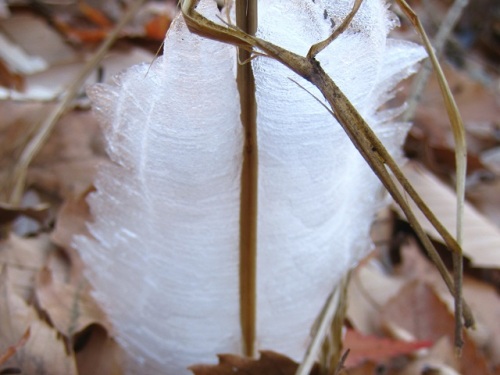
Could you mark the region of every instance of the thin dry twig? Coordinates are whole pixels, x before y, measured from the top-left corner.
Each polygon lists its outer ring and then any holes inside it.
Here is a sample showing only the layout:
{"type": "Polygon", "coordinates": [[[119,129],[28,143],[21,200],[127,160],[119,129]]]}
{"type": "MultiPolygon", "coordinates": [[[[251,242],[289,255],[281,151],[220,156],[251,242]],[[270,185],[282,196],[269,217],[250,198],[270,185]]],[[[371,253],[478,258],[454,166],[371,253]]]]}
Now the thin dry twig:
{"type": "Polygon", "coordinates": [[[295,375],[308,375],[313,367],[316,360],[321,350],[324,340],[330,329],[330,324],[340,303],[343,285],[338,285],[330,295],[322,312],[319,319],[316,332],[314,332],[311,342],[306,351],[304,358],[296,372],[295,375]]]}

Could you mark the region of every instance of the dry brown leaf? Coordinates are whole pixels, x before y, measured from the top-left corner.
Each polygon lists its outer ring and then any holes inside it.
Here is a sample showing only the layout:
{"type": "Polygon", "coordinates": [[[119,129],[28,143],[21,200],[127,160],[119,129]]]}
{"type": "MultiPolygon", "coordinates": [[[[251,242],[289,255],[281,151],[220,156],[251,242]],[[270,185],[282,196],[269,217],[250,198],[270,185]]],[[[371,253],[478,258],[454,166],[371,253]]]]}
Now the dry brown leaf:
{"type": "Polygon", "coordinates": [[[382,363],[393,357],[409,354],[419,349],[432,347],[432,342],[428,341],[416,341],[410,342],[399,340],[394,340],[382,337],[370,336],[363,335],[354,330],[348,330],[344,339],[344,347],[350,351],[345,362],[345,367],[355,367],[366,361],[377,363],[382,363]]]}
{"type": "MultiPolygon", "coordinates": [[[[218,355],[219,363],[215,365],[196,365],[189,368],[196,375],[227,375],[234,374],[257,375],[294,375],[299,365],[288,357],[271,351],[262,351],[259,359],[257,360],[230,354],[222,354],[218,355]]],[[[310,374],[316,374],[315,370],[310,374]]]]}
{"type": "Polygon", "coordinates": [[[470,336],[474,339],[478,346],[484,348],[485,353],[492,361],[493,365],[500,365],[500,297],[497,291],[491,286],[483,282],[474,279],[470,277],[464,277],[464,293],[465,297],[469,303],[476,319],[476,330],[470,332],[470,336]]]}
{"type": "MultiPolygon", "coordinates": [[[[500,117],[500,108],[497,95],[482,84],[474,80],[450,66],[445,64],[444,71],[461,113],[468,136],[468,148],[471,153],[478,154],[493,143],[494,137],[492,137],[495,125],[500,117]]],[[[415,118],[415,126],[421,129],[431,144],[447,148],[453,149],[452,137],[447,115],[436,80],[432,79],[423,94],[421,102],[415,118]]]]}
{"type": "MultiPolygon", "coordinates": [[[[476,346],[482,348],[487,356],[493,364],[500,363],[500,328],[498,321],[500,314],[500,297],[494,287],[482,281],[477,280],[472,277],[465,275],[463,285],[463,293],[471,308],[476,320],[476,326],[474,330],[468,331],[470,338],[475,342],[476,346]]],[[[396,270],[399,276],[408,280],[417,280],[424,281],[433,286],[440,299],[447,304],[449,311],[453,311],[453,300],[448,291],[435,267],[428,259],[424,257],[415,241],[411,237],[401,249],[401,256],[402,262],[396,270]]]]}
{"type": "Polygon", "coordinates": [[[21,91],[24,87],[24,81],[22,75],[11,70],[4,60],[0,57],[0,85],[7,88],[21,91]]]}
{"type": "Polygon", "coordinates": [[[78,6],[79,11],[89,20],[93,22],[94,24],[104,28],[110,28],[113,26],[113,22],[109,20],[109,18],[100,10],[94,7],[93,7],[86,3],[80,2],[78,6]]]}
{"type": "MultiPolygon", "coordinates": [[[[485,215],[498,227],[500,227],[500,174],[492,181],[485,181],[477,184],[467,189],[467,198],[485,215]]],[[[500,162],[498,166],[500,169],[500,162]]]]}
{"type": "Polygon", "coordinates": [[[31,56],[37,56],[43,59],[49,65],[54,65],[58,63],[71,61],[75,59],[77,54],[65,41],[62,36],[55,31],[44,19],[33,14],[33,13],[24,12],[13,14],[10,17],[1,21],[2,30],[9,38],[14,43],[19,46],[31,56]]]}
{"type": "Polygon", "coordinates": [[[122,375],[123,354],[121,349],[114,340],[109,337],[105,329],[98,325],[92,325],[79,335],[84,337],[78,337],[75,343],[76,360],[78,371],[78,375],[122,375]]]}
{"type": "Polygon", "coordinates": [[[168,29],[172,21],[170,17],[166,15],[157,15],[147,22],[144,27],[146,32],[147,37],[156,40],[161,41],[163,40],[168,29]]]}
{"type": "Polygon", "coordinates": [[[96,190],[92,187],[80,194],[68,197],[62,205],[57,217],[55,228],[51,236],[52,240],[58,245],[67,249],[71,249],[72,247],[73,236],[76,234],[89,235],[87,227],[87,223],[92,222],[92,217],[86,200],[88,195],[96,190]]]}
{"type": "Polygon", "coordinates": [[[378,366],[376,363],[370,362],[366,362],[360,365],[346,370],[341,372],[340,375],[348,374],[349,375],[370,375],[377,374],[379,370],[380,371],[378,366]]]}
{"type": "Polygon", "coordinates": [[[69,339],[72,339],[74,335],[92,324],[96,323],[106,327],[108,326],[104,313],[97,305],[90,295],[89,288],[87,281],[82,278],[79,283],[74,285],[54,280],[50,269],[44,268],[39,273],[37,278],[36,291],[37,301],[41,309],[45,312],[57,331],[69,339]]]}
{"type": "MultiPolygon", "coordinates": [[[[409,334],[416,340],[430,340],[435,342],[439,340],[443,337],[447,337],[450,341],[453,340],[454,330],[454,319],[448,308],[444,302],[440,300],[435,291],[426,283],[418,281],[413,281],[404,287],[397,296],[390,301],[383,309],[381,316],[382,325],[391,331],[402,329],[409,334]]],[[[463,374],[487,375],[491,374],[485,357],[477,348],[466,332],[464,336],[465,342],[460,364],[463,374]]]]}
{"type": "Polygon", "coordinates": [[[8,238],[0,241],[0,265],[5,266],[9,273],[14,292],[27,301],[33,296],[33,289],[35,282],[35,278],[39,270],[43,268],[47,261],[49,254],[55,249],[47,235],[40,235],[36,237],[27,239],[18,237],[12,233],[8,238]]]}
{"type": "MultiPolygon", "coordinates": [[[[466,202],[464,213],[463,246],[464,255],[469,258],[473,266],[488,268],[500,268],[500,229],[493,224],[472,206],[466,202]]],[[[453,191],[416,162],[410,162],[404,167],[404,172],[410,182],[437,217],[450,233],[456,233],[456,197],[453,191]]],[[[435,229],[413,203],[409,202],[417,218],[426,231],[435,239],[440,240],[440,237],[435,229]]]]}
{"type": "Polygon", "coordinates": [[[442,295],[449,297],[448,299],[452,302],[452,298],[441,277],[434,264],[429,259],[424,256],[420,247],[415,238],[409,235],[401,245],[399,250],[401,262],[398,265],[394,270],[395,274],[407,281],[417,280],[426,282],[437,290],[445,292],[442,295]]]}
{"type": "Polygon", "coordinates": [[[20,347],[15,354],[1,367],[20,369],[22,374],[39,375],[77,375],[76,365],[73,356],[66,352],[65,343],[59,339],[56,331],[39,318],[35,310],[11,289],[9,271],[5,269],[0,276],[0,352],[4,352],[8,347],[16,343],[28,327],[30,331],[30,337],[24,346],[20,347]]]}
{"type": "MultiPolygon", "coordinates": [[[[500,146],[496,146],[487,150],[481,154],[481,161],[499,177],[500,177],[500,146]]],[[[497,133],[499,133],[500,129],[497,128],[497,133]]],[[[500,134],[497,134],[497,138],[498,140],[500,134]]]]}
{"type": "MultiPolygon", "coordinates": [[[[39,69],[23,76],[23,90],[16,90],[0,88],[0,98],[5,99],[47,101],[56,100],[76,78],[85,63],[85,56],[80,49],[79,53],[70,47],[66,39],[59,35],[66,33],[71,38],[79,40],[101,40],[110,32],[110,27],[92,29],[86,28],[78,28],[75,23],[76,16],[70,20],[63,20],[57,17],[51,20],[52,25],[48,25],[44,20],[31,14],[26,13],[22,15],[17,14],[5,20],[0,20],[2,31],[6,33],[15,46],[25,51],[30,56],[26,59],[28,62],[36,58],[41,61],[39,69]],[[62,33],[56,33],[57,26],[61,29],[62,33]]],[[[153,55],[144,49],[131,46],[128,50],[115,50],[104,60],[101,66],[104,79],[107,80],[126,67],[147,61],[152,61],[153,55]]],[[[96,71],[87,79],[86,84],[92,84],[98,81],[100,77],[96,71]]],[[[98,17],[99,10],[94,9],[94,13],[88,10],[87,15],[91,13],[94,20],[98,17]]],[[[80,90],[81,95],[86,91],[83,85],[80,90]]]]}
{"type": "Polygon", "coordinates": [[[83,192],[92,184],[97,166],[102,160],[106,160],[104,153],[99,126],[96,120],[89,111],[73,111],[63,117],[56,126],[51,136],[32,163],[28,173],[28,184],[48,193],[55,194],[63,198],[83,192]]]}
{"type": "Polygon", "coordinates": [[[458,371],[460,366],[452,342],[446,337],[444,337],[437,341],[431,349],[423,353],[419,353],[416,359],[409,363],[398,375],[418,375],[427,374],[427,370],[430,374],[449,375],[460,375],[458,371]]]}
{"type": "Polygon", "coordinates": [[[353,273],[349,284],[347,317],[353,326],[358,330],[366,334],[373,333],[377,333],[378,315],[382,306],[384,306],[391,297],[395,296],[404,284],[403,280],[385,275],[380,269],[376,269],[372,263],[366,263],[357,268],[353,273]]]}
{"type": "Polygon", "coordinates": [[[70,279],[77,282],[81,278],[84,269],[84,265],[79,255],[72,245],[73,237],[76,234],[84,234],[88,233],[87,225],[92,219],[86,199],[89,193],[95,190],[91,187],[81,194],[68,197],[63,204],[57,216],[55,228],[51,235],[52,241],[63,249],[71,264],[70,271],[70,279]]]}

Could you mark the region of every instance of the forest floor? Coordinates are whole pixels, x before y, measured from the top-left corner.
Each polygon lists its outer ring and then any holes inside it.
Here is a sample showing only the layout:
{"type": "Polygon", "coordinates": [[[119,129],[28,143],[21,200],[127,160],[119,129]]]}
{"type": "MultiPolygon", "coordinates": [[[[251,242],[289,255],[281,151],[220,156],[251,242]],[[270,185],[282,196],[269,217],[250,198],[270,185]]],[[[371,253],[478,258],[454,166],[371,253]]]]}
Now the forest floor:
{"type": "MultiPolygon", "coordinates": [[[[113,339],[113,330],[104,313],[91,297],[90,288],[84,277],[84,266],[72,245],[73,235],[87,232],[85,223],[91,220],[85,198],[90,193],[97,166],[107,158],[99,125],[93,116],[84,87],[95,82],[108,80],[124,68],[143,61],[152,61],[177,10],[173,2],[147,2],[124,29],[100,65],[77,90],[77,94],[45,139],[35,141],[60,101],[61,93],[74,82],[88,59],[124,13],[122,2],[117,0],[55,3],[41,0],[29,2],[0,0],[0,281],[0,374],[32,374],[97,375],[122,374],[122,351],[113,339]],[[14,185],[24,177],[14,169],[24,157],[32,154],[21,189],[14,185]],[[29,147],[35,144],[41,148],[30,154],[29,147]]],[[[443,59],[446,75],[463,117],[468,141],[468,164],[464,244],[465,265],[464,294],[477,320],[476,329],[465,332],[465,345],[461,356],[457,358],[453,345],[453,302],[440,277],[396,207],[392,206],[380,213],[373,226],[374,250],[352,273],[349,289],[349,303],[345,324],[344,349],[350,349],[342,371],[350,375],[383,374],[399,375],[444,374],[500,375],[500,4],[495,0],[473,0],[447,41],[443,59]]],[[[454,232],[454,152],[453,139],[437,84],[432,76],[419,101],[404,151],[410,163],[404,168],[410,180],[449,230],[454,232]]],[[[245,374],[293,374],[298,364],[273,352],[264,352],[259,360],[242,361],[239,357],[228,357],[219,365],[197,368],[196,374],[229,374],[235,366],[245,374]]],[[[451,0],[415,1],[414,5],[430,35],[434,35],[450,6],[451,0]]],[[[409,23],[403,20],[397,37],[418,40],[409,23]]],[[[451,258],[445,246],[436,239],[435,243],[446,263],[451,265],[451,258]]],[[[400,92],[406,94],[411,90],[409,80],[400,92]]],[[[434,235],[431,227],[423,222],[430,235],[434,235]]]]}

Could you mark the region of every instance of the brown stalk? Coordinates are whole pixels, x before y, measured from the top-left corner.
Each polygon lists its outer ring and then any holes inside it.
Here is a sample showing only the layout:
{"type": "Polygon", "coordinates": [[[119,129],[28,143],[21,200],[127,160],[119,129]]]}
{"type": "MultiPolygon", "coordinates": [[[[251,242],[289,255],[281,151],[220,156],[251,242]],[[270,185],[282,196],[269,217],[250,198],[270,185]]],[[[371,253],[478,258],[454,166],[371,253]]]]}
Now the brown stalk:
{"type": "MultiPolygon", "coordinates": [[[[255,355],[256,322],[256,297],[257,223],[258,184],[258,157],[256,111],[255,84],[251,63],[239,63],[237,69],[237,82],[241,106],[241,119],[245,135],[243,154],[243,161],[241,177],[240,216],[240,318],[243,340],[243,354],[251,357],[255,355]]],[[[250,35],[254,35],[257,29],[257,0],[236,0],[236,23],[238,28],[250,35]]],[[[251,52],[244,49],[239,49],[238,58],[240,62],[250,61],[251,52]]]]}

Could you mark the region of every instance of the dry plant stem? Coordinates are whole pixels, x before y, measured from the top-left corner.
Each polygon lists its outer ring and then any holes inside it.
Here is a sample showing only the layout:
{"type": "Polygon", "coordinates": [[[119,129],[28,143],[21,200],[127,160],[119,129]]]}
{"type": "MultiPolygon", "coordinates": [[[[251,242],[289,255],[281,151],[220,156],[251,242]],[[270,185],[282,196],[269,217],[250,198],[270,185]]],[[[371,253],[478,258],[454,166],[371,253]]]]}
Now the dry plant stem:
{"type": "MultiPolygon", "coordinates": [[[[258,48],[316,86],[321,92],[330,105],[336,118],[355,146],[402,209],[440,272],[450,292],[457,298],[462,299],[456,291],[452,279],[426,233],[418,222],[406,200],[391,177],[390,171],[408,196],[412,199],[426,217],[434,226],[450,249],[455,252],[461,252],[460,246],[437,219],[413,188],[383,145],[347,98],[321,67],[318,61],[313,58],[305,58],[266,41],[251,36],[234,27],[227,27],[213,23],[195,11],[196,0],[185,0],[182,5],[182,10],[188,26],[194,32],[213,39],[230,43],[249,49],[253,47],[258,48]]],[[[473,318],[469,307],[464,303],[463,315],[467,326],[473,325],[473,318]]]]}
{"type": "Polygon", "coordinates": [[[306,351],[304,358],[296,372],[295,375],[308,375],[311,371],[318,356],[321,351],[324,339],[330,328],[330,324],[338,307],[344,285],[340,283],[334,290],[328,298],[325,306],[320,315],[319,322],[316,332],[315,331],[310,344],[306,351]]]}
{"type": "Polygon", "coordinates": [[[57,122],[70,106],[71,102],[74,100],[89,74],[95,69],[119,35],[124,26],[128,23],[137,12],[142,4],[145,0],[136,0],[129,8],[112,31],[102,43],[99,48],[85,65],[76,78],[67,89],[62,98],[57,104],[53,111],[44,120],[39,127],[37,132],[24,149],[12,172],[12,188],[9,198],[9,203],[15,204],[19,204],[24,190],[27,171],[30,163],[49,137],[53,128],[57,122]]]}
{"type": "Polygon", "coordinates": [[[343,21],[339,27],[335,29],[333,33],[325,40],[315,44],[311,47],[306,57],[309,59],[313,58],[333,41],[347,29],[362,3],[364,0],[355,0],[353,8],[343,21]]]}
{"type": "MultiPolygon", "coordinates": [[[[467,150],[465,132],[462,119],[457,106],[435,53],[420,21],[418,17],[405,0],[396,0],[401,8],[413,24],[419,33],[423,41],[431,62],[437,74],[437,78],[448,115],[450,120],[455,143],[455,154],[457,179],[456,184],[457,206],[457,225],[456,229],[457,243],[461,246],[463,234],[462,235],[465,188],[465,183],[467,164],[467,150]]],[[[455,296],[462,296],[463,264],[463,256],[460,246],[458,250],[452,253],[453,259],[455,296]]],[[[455,346],[460,353],[463,344],[463,337],[461,321],[458,317],[462,316],[462,298],[455,298],[455,314],[457,318],[455,322],[455,346]]],[[[462,9],[466,5],[466,1],[457,0],[455,4],[459,3],[452,14],[447,18],[452,19],[447,22],[452,22],[453,18],[458,19],[462,9]]],[[[445,28],[438,37],[443,40],[439,42],[444,44],[445,37],[448,32],[445,28]]],[[[465,326],[469,325],[466,318],[465,326]]],[[[447,28],[451,29],[451,23],[447,28]]]]}
{"type": "Polygon", "coordinates": [[[349,272],[342,280],[339,285],[340,291],[339,304],[336,309],[333,317],[325,317],[326,319],[330,319],[331,321],[319,355],[320,371],[322,374],[327,375],[333,374],[342,362],[343,340],[343,333],[344,321],[346,316],[348,304],[348,286],[350,282],[351,272],[349,272]]]}
{"type": "Polygon", "coordinates": [[[350,351],[350,349],[347,349],[343,354],[338,363],[334,373],[332,374],[335,375],[340,375],[342,371],[344,368],[345,361],[346,361],[350,351]]]}
{"type": "Polygon", "coordinates": [[[0,365],[3,365],[5,363],[18,352],[18,350],[24,346],[29,339],[31,334],[30,327],[28,327],[23,335],[16,344],[13,345],[8,347],[5,351],[5,352],[0,355],[0,365]]]}
{"type": "MultiPolygon", "coordinates": [[[[241,118],[245,136],[241,180],[240,224],[240,316],[243,341],[243,354],[250,357],[255,356],[256,320],[256,310],[257,238],[258,169],[258,152],[257,137],[255,83],[251,63],[239,63],[237,69],[237,82],[241,105],[241,118]]],[[[254,35],[257,29],[257,0],[236,0],[236,22],[238,27],[248,34],[254,35]]],[[[241,49],[237,52],[239,61],[248,61],[251,56],[251,52],[241,49]]]]}

